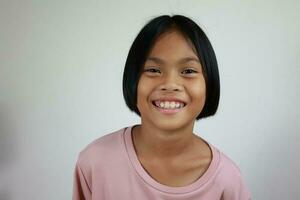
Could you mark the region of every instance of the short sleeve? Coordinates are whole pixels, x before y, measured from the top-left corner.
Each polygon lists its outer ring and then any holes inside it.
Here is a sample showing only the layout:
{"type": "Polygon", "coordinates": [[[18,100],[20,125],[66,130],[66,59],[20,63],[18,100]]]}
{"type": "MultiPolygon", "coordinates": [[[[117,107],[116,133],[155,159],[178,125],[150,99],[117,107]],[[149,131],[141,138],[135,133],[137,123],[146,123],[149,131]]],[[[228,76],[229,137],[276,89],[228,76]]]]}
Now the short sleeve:
{"type": "Polygon", "coordinates": [[[91,200],[92,194],[90,187],[84,174],[78,162],[77,161],[76,166],[74,172],[73,192],[73,196],[72,199],[75,200],[91,200]]]}

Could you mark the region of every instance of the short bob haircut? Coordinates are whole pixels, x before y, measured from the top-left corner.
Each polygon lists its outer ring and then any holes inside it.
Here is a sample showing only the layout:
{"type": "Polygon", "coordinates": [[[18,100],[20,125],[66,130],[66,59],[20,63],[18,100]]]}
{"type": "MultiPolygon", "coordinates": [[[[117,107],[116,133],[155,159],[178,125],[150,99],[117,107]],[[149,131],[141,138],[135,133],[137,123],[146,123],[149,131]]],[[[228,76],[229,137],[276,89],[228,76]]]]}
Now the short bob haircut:
{"type": "Polygon", "coordinates": [[[123,95],[126,103],[130,110],[141,116],[137,106],[137,87],[145,61],[156,41],[159,36],[171,30],[176,30],[182,33],[194,46],[203,69],[206,86],[206,100],[203,108],[196,119],[198,120],[206,117],[213,116],[216,112],[218,107],[220,95],[220,86],[218,66],[216,57],[212,45],[202,29],[192,20],[187,17],[180,15],[169,16],[167,15],[162,15],[151,20],[143,27],[135,39],[129,51],[126,62],[123,75],[123,95]]]}

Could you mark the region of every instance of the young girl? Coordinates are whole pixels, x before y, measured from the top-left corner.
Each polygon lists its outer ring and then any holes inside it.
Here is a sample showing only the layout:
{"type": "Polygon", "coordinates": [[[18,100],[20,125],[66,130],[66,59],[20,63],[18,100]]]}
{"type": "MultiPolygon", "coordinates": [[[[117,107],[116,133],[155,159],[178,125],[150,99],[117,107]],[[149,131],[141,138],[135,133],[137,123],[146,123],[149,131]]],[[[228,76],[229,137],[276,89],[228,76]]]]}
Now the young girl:
{"type": "Polygon", "coordinates": [[[140,32],[134,41],[128,54],[123,77],[123,92],[126,103],[129,108],[141,117],[141,124],[126,127],[97,139],[80,152],[76,165],[74,180],[73,200],[175,200],[250,200],[250,194],[238,168],[233,161],[212,145],[192,132],[196,120],[214,115],[217,111],[220,93],[219,76],[217,62],[212,46],[205,34],[197,24],[187,17],[177,15],[175,16],[162,16],[152,19],[140,32]]]}

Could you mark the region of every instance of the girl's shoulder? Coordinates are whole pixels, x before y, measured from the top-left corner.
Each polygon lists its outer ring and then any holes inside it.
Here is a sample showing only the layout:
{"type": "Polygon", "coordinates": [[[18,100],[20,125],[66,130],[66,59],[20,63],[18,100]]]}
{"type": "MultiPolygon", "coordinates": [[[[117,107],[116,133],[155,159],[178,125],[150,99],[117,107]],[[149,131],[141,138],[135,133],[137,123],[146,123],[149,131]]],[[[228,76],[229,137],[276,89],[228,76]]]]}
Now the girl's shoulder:
{"type": "Polygon", "coordinates": [[[223,184],[228,186],[226,187],[232,188],[236,187],[238,185],[243,184],[244,180],[242,172],[240,168],[233,159],[220,150],[214,147],[219,154],[220,159],[219,162],[217,177],[219,183],[223,183],[223,184]]]}
{"type": "Polygon", "coordinates": [[[229,172],[236,174],[240,174],[241,172],[240,168],[239,167],[233,159],[223,152],[221,150],[220,153],[221,164],[224,170],[228,170],[226,171],[229,172]]]}
{"type": "Polygon", "coordinates": [[[251,195],[245,179],[243,174],[239,167],[229,156],[224,153],[220,151],[220,163],[219,168],[216,179],[216,183],[217,182],[224,188],[223,195],[224,199],[251,199],[251,195]]]}
{"type": "Polygon", "coordinates": [[[231,173],[240,173],[241,171],[237,164],[227,155],[220,149],[214,145],[213,145],[205,140],[204,140],[209,146],[211,149],[213,153],[214,158],[213,159],[215,163],[217,163],[216,165],[219,170],[226,170],[227,174],[230,170],[231,173]]]}
{"type": "Polygon", "coordinates": [[[79,152],[78,158],[78,162],[79,164],[83,164],[85,163],[91,165],[92,163],[96,163],[100,161],[100,160],[104,160],[108,157],[110,156],[110,157],[120,153],[121,150],[122,152],[122,133],[124,132],[125,128],[123,128],[118,130],[104,135],[96,139],[90,143],[79,152]]]}

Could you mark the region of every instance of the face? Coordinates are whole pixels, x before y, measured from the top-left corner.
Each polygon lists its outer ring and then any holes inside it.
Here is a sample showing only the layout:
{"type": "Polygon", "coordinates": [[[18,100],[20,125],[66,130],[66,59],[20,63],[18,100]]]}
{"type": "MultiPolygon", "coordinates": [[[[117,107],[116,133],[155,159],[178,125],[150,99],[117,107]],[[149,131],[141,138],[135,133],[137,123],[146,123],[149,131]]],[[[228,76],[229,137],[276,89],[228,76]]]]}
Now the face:
{"type": "Polygon", "coordinates": [[[186,127],[192,127],[196,118],[200,113],[204,106],[205,100],[206,87],[201,65],[197,55],[193,50],[193,45],[187,41],[181,33],[176,30],[162,34],[157,40],[149,54],[143,67],[141,76],[138,84],[137,95],[137,106],[141,114],[142,124],[148,123],[147,124],[163,130],[174,130],[186,127]]]}

